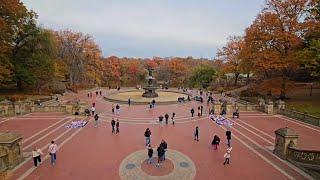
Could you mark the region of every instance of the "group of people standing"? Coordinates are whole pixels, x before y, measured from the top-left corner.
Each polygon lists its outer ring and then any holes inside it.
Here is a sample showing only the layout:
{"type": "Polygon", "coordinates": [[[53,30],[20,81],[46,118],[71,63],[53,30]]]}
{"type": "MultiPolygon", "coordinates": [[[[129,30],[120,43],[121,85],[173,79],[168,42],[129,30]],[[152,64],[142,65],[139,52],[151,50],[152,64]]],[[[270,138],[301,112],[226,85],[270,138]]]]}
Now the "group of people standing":
{"type": "Polygon", "coordinates": [[[115,107],[113,103],[112,105],[112,109],[110,110],[112,110],[112,114],[120,115],[120,105],[118,104],[117,103],[115,107]]]}
{"type": "MultiPolygon", "coordinates": [[[[225,160],[223,164],[226,165],[224,164],[229,164],[230,162],[232,148],[231,145],[231,131],[228,129],[226,132],[227,145],[228,147],[225,154],[224,155],[225,160]]],[[[214,150],[217,150],[220,143],[220,139],[218,135],[214,135],[213,139],[211,143],[212,147],[213,145],[214,150]]],[[[199,140],[199,128],[197,125],[194,132],[194,140],[198,142],[199,140]]]]}
{"type": "MultiPolygon", "coordinates": [[[[197,112],[198,117],[199,117],[203,116],[203,112],[204,108],[201,104],[201,106],[198,106],[197,111],[198,109],[198,114],[197,112]]],[[[194,108],[191,108],[190,113],[191,113],[191,117],[194,117],[195,112],[194,108]]]]}
{"type": "MultiPolygon", "coordinates": [[[[164,118],[165,118],[165,124],[168,124],[169,123],[169,119],[170,117],[168,113],[167,112],[164,116],[164,117],[161,115],[157,118],[159,118],[159,124],[162,124],[164,118]]],[[[173,112],[171,118],[172,123],[174,126],[175,122],[175,114],[176,116],[175,112],[173,112]]]]}
{"type": "MultiPolygon", "coordinates": [[[[99,95],[102,96],[102,90],[96,90],[95,93],[97,97],[99,95]]],[[[88,98],[92,98],[93,97],[93,93],[90,91],[91,92],[87,92],[87,96],[88,98]]]]}
{"type": "MultiPolygon", "coordinates": [[[[151,145],[151,132],[149,128],[147,128],[144,134],[145,139],[145,143],[147,147],[147,152],[148,158],[147,163],[149,164],[153,164],[153,157],[154,151],[151,145]]],[[[165,159],[165,155],[168,148],[167,142],[166,141],[162,139],[161,143],[160,144],[157,148],[157,155],[158,155],[156,167],[160,167],[160,166],[165,159]]]]}

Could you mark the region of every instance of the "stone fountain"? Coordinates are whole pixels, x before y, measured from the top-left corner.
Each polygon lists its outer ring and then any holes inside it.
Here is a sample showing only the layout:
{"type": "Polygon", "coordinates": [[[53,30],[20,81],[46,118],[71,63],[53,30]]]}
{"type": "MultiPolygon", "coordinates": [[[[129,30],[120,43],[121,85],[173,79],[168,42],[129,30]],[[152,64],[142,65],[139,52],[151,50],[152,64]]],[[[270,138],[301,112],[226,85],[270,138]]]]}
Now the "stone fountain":
{"type": "Polygon", "coordinates": [[[156,90],[157,89],[159,88],[154,85],[155,79],[152,75],[153,70],[152,68],[148,68],[148,76],[146,78],[148,85],[145,87],[142,88],[146,91],[141,95],[144,97],[149,98],[153,98],[158,97],[158,93],[157,95],[156,90]]]}

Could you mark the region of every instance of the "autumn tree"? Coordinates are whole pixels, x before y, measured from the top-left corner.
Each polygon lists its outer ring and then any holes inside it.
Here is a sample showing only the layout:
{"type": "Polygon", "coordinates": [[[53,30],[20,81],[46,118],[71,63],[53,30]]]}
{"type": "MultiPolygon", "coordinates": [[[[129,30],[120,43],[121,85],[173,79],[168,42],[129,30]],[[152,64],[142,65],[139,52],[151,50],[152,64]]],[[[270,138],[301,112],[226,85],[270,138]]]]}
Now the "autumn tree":
{"type": "Polygon", "coordinates": [[[256,73],[263,73],[267,79],[268,78],[278,76],[282,77],[281,86],[281,93],[280,97],[284,98],[286,94],[285,89],[285,84],[292,71],[298,67],[299,61],[296,55],[296,51],[301,45],[302,41],[302,37],[306,28],[305,24],[303,20],[306,8],[307,8],[308,0],[291,1],[291,0],[284,1],[272,0],[268,0],[265,8],[257,17],[251,26],[246,30],[245,41],[248,46],[255,52],[255,59],[254,61],[256,73]]]}
{"type": "Polygon", "coordinates": [[[234,74],[234,78],[235,80],[234,85],[237,86],[238,79],[241,72],[241,68],[240,67],[242,59],[241,53],[244,47],[244,41],[242,37],[237,36],[233,36],[229,38],[229,40],[226,46],[221,49],[218,50],[217,56],[226,63],[226,72],[230,72],[234,74]]]}
{"type": "Polygon", "coordinates": [[[102,64],[96,61],[99,61],[101,56],[101,52],[100,48],[96,44],[91,36],[87,34],[78,33],[67,30],[64,31],[56,32],[56,36],[58,44],[58,54],[59,58],[63,60],[65,63],[67,71],[68,80],[71,86],[76,86],[76,85],[88,83],[95,84],[97,80],[98,72],[102,67],[102,64]]]}

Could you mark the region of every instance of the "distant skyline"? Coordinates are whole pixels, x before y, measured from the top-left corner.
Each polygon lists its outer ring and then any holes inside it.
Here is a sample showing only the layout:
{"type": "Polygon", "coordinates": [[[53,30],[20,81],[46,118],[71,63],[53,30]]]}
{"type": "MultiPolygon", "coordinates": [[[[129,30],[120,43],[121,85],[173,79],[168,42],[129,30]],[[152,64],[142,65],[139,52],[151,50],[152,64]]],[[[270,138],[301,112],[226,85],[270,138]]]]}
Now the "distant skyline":
{"type": "Polygon", "coordinates": [[[223,1],[219,0],[151,0],[97,0],[93,1],[83,0],[56,0],[52,1],[34,0],[21,0],[28,8],[34,10],[39,16],[38,21],[41,26],[52,29],[57,30],[69,29],[75,31],[90,34],[100,46],[104,56],[134,57],[149,58],[156,56],[164,57],[179,56],[184,57],[188,56],[208,58],[214,58],[216,54],[217,49],[225,45],[228,36],[237,35],[243,35],[245,28],[249,26],[263,7],[265,0],[227,0],[223,1]]]}

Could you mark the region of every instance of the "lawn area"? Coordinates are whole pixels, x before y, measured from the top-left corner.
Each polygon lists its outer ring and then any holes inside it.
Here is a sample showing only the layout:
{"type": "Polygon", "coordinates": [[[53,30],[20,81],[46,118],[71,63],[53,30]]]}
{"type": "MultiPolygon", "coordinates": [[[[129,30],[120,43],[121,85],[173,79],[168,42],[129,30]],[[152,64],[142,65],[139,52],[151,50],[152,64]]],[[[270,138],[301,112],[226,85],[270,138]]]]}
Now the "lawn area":
{"type": "Polygon", "coordinates": [[[320,88],[313,89],[313,93],[311,97],[310,94],[310,89],[302,87],[300,88],[295,90],[288,95],[288,97],[291,99],[286,100],[286,104],[288,108],[293,108],[297,111],[303,112],[307,112],[308,114],[320,117],[320,88]]]}

